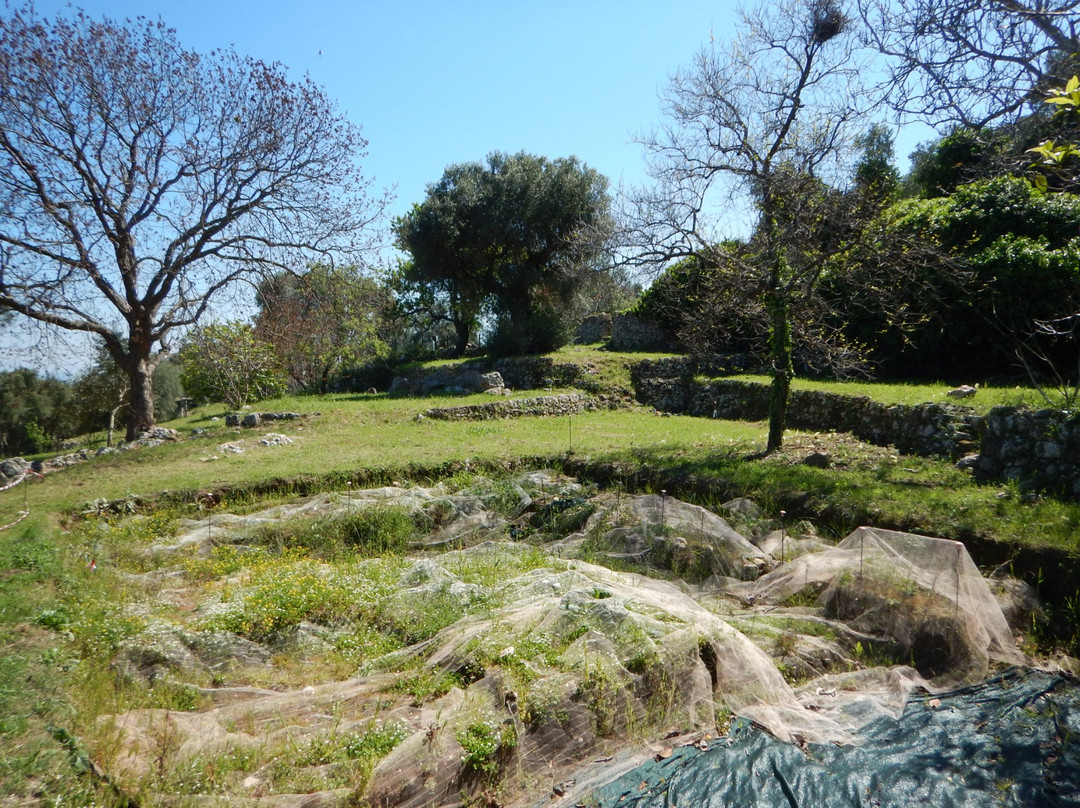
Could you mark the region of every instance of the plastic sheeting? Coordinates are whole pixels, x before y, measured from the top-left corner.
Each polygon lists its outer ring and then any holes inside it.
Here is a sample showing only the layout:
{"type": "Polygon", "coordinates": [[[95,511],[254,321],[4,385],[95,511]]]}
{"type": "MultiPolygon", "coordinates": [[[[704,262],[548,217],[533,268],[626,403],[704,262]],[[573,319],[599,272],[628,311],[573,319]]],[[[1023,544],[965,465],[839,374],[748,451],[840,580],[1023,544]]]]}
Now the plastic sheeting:
{"type": "Polygon", "coordinates": [[[707,752],[690,745],[677,750],[668,759],[643,765],[596,792],[586,803],[601,808],[706,808],[766,806],[781,808],[902,808],[923,805],[939,808],[1037,807],[1080,806],[1080,681],[1054,674],[1014,669],[978,685],[909,701],[900,719],[882,717],[864,727],[865,744],[852,746],[783,743],[742,718],[733,723],[728,737],[712,742],[707,752]]]}

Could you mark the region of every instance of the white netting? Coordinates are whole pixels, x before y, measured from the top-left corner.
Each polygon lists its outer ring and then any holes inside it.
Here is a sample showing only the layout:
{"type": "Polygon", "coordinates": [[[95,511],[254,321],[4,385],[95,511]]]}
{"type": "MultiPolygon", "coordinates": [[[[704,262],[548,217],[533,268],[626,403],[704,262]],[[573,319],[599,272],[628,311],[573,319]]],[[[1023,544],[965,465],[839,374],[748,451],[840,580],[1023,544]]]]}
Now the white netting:
{"type": "Polygon", "coordinates": [[[812,601],[830,618],[895,644],[900,657],[908,655],[924,672],[968,680],[984,675],[991,661],[1015,664],[1024,661],[1000,606],[961,542],[861,526],[834,548],[796,558],[751,583],[731,585],[727,590],[753,605],[812,601]]]}
{"type": "Polygon", "coordinates": [[[583,540],[603,560],[636,562],[682,574],[704,577],[711,574],[742,579],[753,579],[772,564],[769,556],[734,529],[726,520],[706,509],[665,495],[645,495],[633,496],[603,495],[595,498],[595,510],[576,541],[570,541],[571,548],[578,548],[583,540]]]}
{"type": "MultiPolygon", "coordinates": [[[[217,705],[189,717],[137,710],[115,719],[126,751],[118,758],[134,778],[152,776],[156,743],[166,725],[178,754],[193,756],[228,748],[245,749],[258,737],[267,756],[302,747],[327,732],[358,731],[375,719],[406,725],[410,737],[377,766],[367,792],[373,803],[421,807],[457,799],[468,774],[462,740],[471,727],[489,726],[516,739],[498,764],[521,784],[578,777],[583,761],[624,747],[630,738],[706,737],[734,714],[753,720],[780,738],[806,742],[858,743],[860,726],[883,715],[898,715],[911,688],[979,678],[992,662],[1023,662],[999,605],[961,544],[863,527],[834,547],[812,538],[767,534],[756,546],[716,514],[667,496],[586,496],[570,482],[535,474],[494,491],[394,488],[329,494],[243,516],[214,513],[188,524],[181,536],[156,545],[153,552],[200,547],[206,552],[224,542],[248,543],[264,526],[394,504],[430,528],[421,557],[394,562],[393,591],[356,587],[356,613],[373,615],[373,627],[414,644],[367,662],[359,678],[280,693],[232,687],[207,690],[217,705]],[[709,585],[694,586],[603,566],[604,557],[648,566],[661,555],[666,571],[691,562],[709,585]],[[399,687],[409,677],[455,683],[445,695],[425,696],[399,687]],[[591,513],[582,531],[567,538],[552,536],[550,524],[591,513]],[[515,529],[532,525],[534,544],[504,540],[515,529]],[[441,610],[448,617],[424,634],[425,621],[441,610]],[[737,581],[768,569],[755,581],[737,581]]],[[[250,581],[239,573],[222,585],[221,603],[206,589],[197,614],[242,607],[250,581]]],[[[195,665],[206,656],[189,629],[177,629],[173,646],[190,647],[195,665]]],[[[270,788],[269,775],[255,774],[250,789],[270,788]]],[[[228,681],[228,667],[214,667],[214,675],[228,681]]],[[[131,671],[147,654],[131,654],[131,671]]],[[[349,573],[363,578],[365,566],[349,573]]]]}

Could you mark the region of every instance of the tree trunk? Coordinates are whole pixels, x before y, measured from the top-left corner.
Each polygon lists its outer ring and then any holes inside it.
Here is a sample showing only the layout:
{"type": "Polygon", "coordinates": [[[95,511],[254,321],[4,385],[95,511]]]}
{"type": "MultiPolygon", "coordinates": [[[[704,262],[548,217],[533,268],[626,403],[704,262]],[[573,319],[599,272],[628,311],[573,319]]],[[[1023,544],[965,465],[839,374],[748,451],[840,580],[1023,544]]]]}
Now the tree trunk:
{"type": "Polygon", "coordinates": [[[456,334],[456,342],[454,350],[454,358],[464,357],[467,351],[470,334],[470,323],[464,319],[455,319],[453,322],[456,334]]]}
{"type": "Polygon", "coordinates": [[[153,365],[149,360],[130,356],[126,369],[131,381],[130,400],[130,415],[127,425],[126,440],[130,442],[136,439],[140,433],[152,427],[155,423],[152,385],[153,365]]]}
{"type": "Polygon", "coordinates": [[[782,290],[775,289],[769,294],[768,306],[770,318],[770,336],[769,341],[772,381],[770,388],[769,409],[769,430],[766,452],[771,453],[781,448],[786,424],[786,416],[790,386],[793,374],[792,357],[792,343],[789,302],[782,290]]]}
{"type": "Polygon", "coordinates": [[[113,446],[113,440],[115,429],[115,422],[118,411],[121,407],[119,406],[110,410],[107,428],[107,437],[106,446],[110,448],[113,446]]]}

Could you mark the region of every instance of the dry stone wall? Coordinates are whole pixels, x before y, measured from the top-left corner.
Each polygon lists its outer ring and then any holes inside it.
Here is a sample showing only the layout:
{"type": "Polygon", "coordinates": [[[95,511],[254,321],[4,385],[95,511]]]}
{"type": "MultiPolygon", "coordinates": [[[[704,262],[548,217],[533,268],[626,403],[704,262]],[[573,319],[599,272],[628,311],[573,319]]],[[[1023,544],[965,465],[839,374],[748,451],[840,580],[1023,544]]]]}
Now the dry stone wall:
{"type": "Polygon", "coordinates": [[[510,357],[497,360],[493,363],[493,369],[501,374],[507,387],[522,390],[542,389],[548,387],[570,387],[580,381],[583,375],[583,368],[575,363],[557,362],[548,357],[510,357]]]}
{"type": "Polygon", "coordinates": [[[607,340],[612,336],[613,316],[609,313],[599,313],[588,316],[579,324],[575,336],[575,343],[585,345],[599,343],[607,340]]]}
{"type": "Polygon", "coordinates": [[[971,459],[970,464],[977,478],[984,481],[1014,480],[1026,485],[1080,499],[1080,413],[1058,410],[1030,410],[1014,407],[994,407],[985,418],[978,419],[977,426],[981,444],[978,456],[971,459]]]}
{"type": "Polygon", "coordinates": [[[613,316],[609,347],[616,351],[667,351],[675,348],[671,339],[661,328],[648,320],[629,313],[621,313],[613,316]]]}
{"type": "MultiPolygon", "coordinates": [[[[834,430],[851,433],[860,439],[878,445],[892,445],[904,453],[957,459],[975,448],[974,413],[969,409],[947,404],[887,405],[862,396],[854,397],[819,391],[794,390],[789,397],[788,425],[793,428],[820,431],[834,430]]],[[[729,380],[693,385],[689,410],[690,414],[750,420],[767,418],[769,389],[766,385],[729,380]]]]}
{"type": "Polygon", "coordinates": [[[489,381],[489,377],[498,377],[498,386],[516,390],[542,389],[548,387],[570,387],[580,382],[585,374],[583,368],[573,363],[558,363],[547,357],[512,357],[492,361],[485,359],[471,360],[463,364],[411,370],[408,374],[396,377],[389,390],[390,394],[427,395],[439,390],[447,391],[482,392],[492,388],[493,382],[489,381]]]}
{"type": "Polygon", "coordinates": [[[442,408],[430,408],[423,413],[424,417],[442,420],[490,420],[526,416],[549,416],[572,415],[597,406],[596,402],[590,397],[584,394],[561,394],[513,400],[499,400],[484,404],[442,408]]]}
{"type": "MultiPolygon", "coordinates": [[[[800,429],[847,432],[876,445],[894,446],[904,453],[961,460],[961,467],[971,468],[977,479],[987,483],[1015,481],[1024,487],[1080,499],[1080,413],[1057,410],[1030,410],[1014,407],[994,407],[984,418],[969,408],[950,404],[886,405],[866,397],[846,396],[827,392],[794,390],[789,397],[788,426],[800,429]]],[[[662,411],[725,419],[760,420],[767,418],[769,391],[768,385],[731,379],[703,380],[693,377],[700,367],[686,357],[639,362],[631,371],[638,400],[662,411]]]]}
{"type": "MultiPolygon", "coordinates": [[[[983,418],[967,407],[952,404],[886,405],[866,397],[846,396],[828,392],[794,390],[789,399],[788,426],[798,429],[848,432],[869,443],[895,447],[902,453],[957,459],[982,482],[1017,481],[1022,487],[1048,491],[1080,499],[1080,414],[1061,411],[997,407],[983,418]]],[[[768,385],[731,379],[703,379],[699,377],[752,370],[753,358],[743,355],[725,355],[702,359],[682,356],[640,361],[630,368],[636,399],[660,411],[726,419],[762,420],[768,417],[768,385]]],[[[428,417],[455,419],[488,419],[536,415],[574,414],[583,410],[618,405],[602,396],[592,399],[579,393],[452,408],[425,413],[428,417]]],[[[507,387],[522,389],[577,386],[587,390],[587,372],[574,363],[557,363],[546,357],[500,359],[491,366],[501,374],[507,387]]]]}

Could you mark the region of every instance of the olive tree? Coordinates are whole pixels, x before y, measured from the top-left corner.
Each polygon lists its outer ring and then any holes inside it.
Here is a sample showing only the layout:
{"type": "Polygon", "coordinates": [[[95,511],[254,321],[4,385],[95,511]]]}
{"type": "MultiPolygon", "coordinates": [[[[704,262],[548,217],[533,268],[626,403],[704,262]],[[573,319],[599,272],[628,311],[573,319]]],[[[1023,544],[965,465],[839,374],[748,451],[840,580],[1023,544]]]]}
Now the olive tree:
{"type": "Polygon", "coordinates": [[[398,245],[412,257],[402,272],[408,284],[427,286],[443,301],[457,334],[456,355],[463,353],[483,314],[493,314],[502,337],[501,349],[514,354],[557,348],[576,291],[590,275],[606,271],[605,241],[610,230],[610,203],[606,178],[574,157],[550,159],[525,153],[510,155],[494,152],[484,162],[449,165],[439,181],[428,186],[426,199],[394,223],[398,245]]]}
{"type": "Polygon", "coordinates": [[[782,446],[795,335],[822,334],[813,322],[817,286],[830,258],[843,244],[843,228],[836,227],[836,194],[828,181],[848,175],[857,139],[866,132],[860,76],[866,71],[842,7],[832,0],[778,0],[743,14],[736,38],[701,50],[690,66],[674,75],[662,97],[666,125],[642,138],[653,186],[636,191],[628,201],[625,260],[661,267],[691,257],[713,270],[715,297],[739,318],[761,323],[761,333],[749,335],[763,343],[772,375],[768,452],[782,446]],[[726,238],[748,219],[752,233],[747,246],[726,238]]]}
{"type": "Polygon", "coordinates": [[[0,307],[43,325],[97,336],[130,381],[128,439],[155,422],[151,381],[154,368],[170,353],[170,336],[196,323],[223,292],[267,269],[321,260],[358,249],[385,204],[357,165],[367,141],[311,80],[290,81],[284,68],[223,50],[200,54],[184,49],[163,21],[91,19],[80,12],[41,19],[30,5],[0,17],[0,307]]]}

